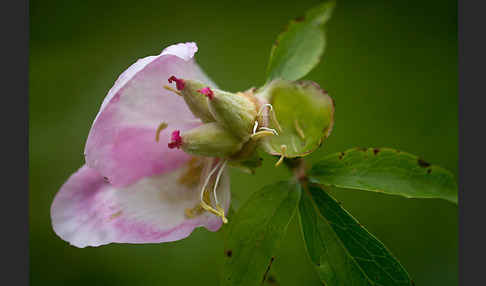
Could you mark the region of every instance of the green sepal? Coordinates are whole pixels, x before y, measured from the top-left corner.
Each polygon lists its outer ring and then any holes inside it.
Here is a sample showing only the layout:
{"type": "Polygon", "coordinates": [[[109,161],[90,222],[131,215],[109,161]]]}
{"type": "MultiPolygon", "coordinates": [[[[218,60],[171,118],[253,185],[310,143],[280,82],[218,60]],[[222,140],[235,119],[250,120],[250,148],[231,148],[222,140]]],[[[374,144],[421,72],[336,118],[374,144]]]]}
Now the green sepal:
{"type": "MultiPolygon", "coordinates": [[[[255,95],[263,101],[270,103],[273,107],[274,114],[277,122],[269,120],[265,123],[267,127],[274,129],[278,131],[278,136],[269,136],[262,139],[260,145],[265,152],[274,155],[283,155],[288,158],[301,157],[309,154],[319,147],[322,143],[324,139],[330,135],[334,122],[334,103],[330,96],[314,82],[308,81],[299,81],[295,82],[282,80],[275,80],[265,86],[255,95]],[[282,152],[281,145],[287,146],[286,152],[282,152]]],[[[270,119],[272,114],[267,115],[270,119]]]]}

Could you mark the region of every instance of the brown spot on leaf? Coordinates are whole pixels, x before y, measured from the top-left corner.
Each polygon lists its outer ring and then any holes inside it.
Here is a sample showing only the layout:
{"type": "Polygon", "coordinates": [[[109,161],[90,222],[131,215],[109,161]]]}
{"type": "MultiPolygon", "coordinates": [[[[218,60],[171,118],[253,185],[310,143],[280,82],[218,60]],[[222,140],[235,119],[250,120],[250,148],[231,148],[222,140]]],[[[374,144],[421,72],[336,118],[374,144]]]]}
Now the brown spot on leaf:
{"type": "Polygon", "coordinates": [[[232,257],[232,250],[227,250],[225,254],[226,254],[227,257],[232,257]]]}
{"type": "Polygon", "coordinates": [[[279,285],[279,284],[276,279],[274,275],[269,275],[269,276],[267,280],[268,284],[273,285],[279,285]]]}
{"type": "Polygon", "coordinates": [[[339,157],[338,155],[339,160],[342,160],[345,154],[344,152],[340,152],[339,157]]]}
{"type": "Polygon", "coordinates": [[[429,167],[430,165],[430,164],[422,159],[419,158],[418,161],[417,160],[419,166],[425,168],[429,167]]]}
{"type": "Polygon", "coordinates": [[[305,16],[301,16],[296,18],[295,19],[296,22],[301,22],[305,20],[305,16]]]}
{"type": "Polygon", "coordinates": [[[375,148],[373,151],[374,155],[376,155],[381,151],[377,148],[375,148]]]}
{"type": "Polygon", "coordinates": [[[289,30],[290,23],[287,23],[282,30],[280,35],[277,37],[280,38],[280,36],[289,30]]]}
{"type": "Polygon", "coordinates": [[[430,168],[427,170],[427,174],[430,174],[431,173],[431,169],[430,168]]]}

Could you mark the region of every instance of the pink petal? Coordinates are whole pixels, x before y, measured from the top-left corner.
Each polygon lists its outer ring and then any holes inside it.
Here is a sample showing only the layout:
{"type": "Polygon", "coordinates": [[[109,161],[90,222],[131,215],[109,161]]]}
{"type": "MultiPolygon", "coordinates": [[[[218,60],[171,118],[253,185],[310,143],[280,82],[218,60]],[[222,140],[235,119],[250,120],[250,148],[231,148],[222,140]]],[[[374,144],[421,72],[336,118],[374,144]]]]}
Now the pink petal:
{"type": "MultiPolygon", "coordinates": [[[[206,212],[189,220],[184,213],[186,208],[191,208],[198,204],[200,185],[196,184],[193,188],[177,183],[186,168],[181,168],[172,172],[143,179],[128,187],[118,188],[106,182],[96,170],[83,166],[64,184],[56,196],[51,208],[52,225],[56,234],[76,247],[98,246],[110,243],[156,243],[173,241],[182,239],[188,236],[196,227],[203,226],[212,231],[218,230],[222,223],[220,218],[206,212]]],[[[229,176],[224,173],[218,189],[219,196],[226,210],[229,206],[229,176]]],[[[201,176],[202,179],[208,172],[204,172],[201,176]]],[[[208,167],[209,159],[205,159],[208,167]]]]}
{"type": "Polygon", "coordinates": [[[198,80],[215,86],[199,67],[192,58],[197,50],[196,43],[184,43],[171,46],[165,49],[160,55],[147,57],[139,60],[120,75],[104,100],[91,128],[85,148],[86,164],[90,167],[95,169],[103,176],[107,177],[114,186],[126,186],[144,177],[163,173],[177,168],[186,162],[189,157],[180,150],[168,150],[169,130],[177,129],[183,131],[196,127],[200,124],[200,120],[196,119],[189,110],[182,98],[163,88],[170,76],[174,75],[178,77],[198,80]],[[166,122],[169,126],[160,135],[160,142],[155,142],[155,135],[157,128],[161,122],[166,122]]]}
{"type": "Polygon", "coordinates": [[[193,58],[194,55],[198,50],[197,44],[193,42],[189,42],[187,43],[181,43],[173,45],[170,46],[163,50],[161,54],[164,55],[175,55],[187,61],[188,61],[193,58]]]}

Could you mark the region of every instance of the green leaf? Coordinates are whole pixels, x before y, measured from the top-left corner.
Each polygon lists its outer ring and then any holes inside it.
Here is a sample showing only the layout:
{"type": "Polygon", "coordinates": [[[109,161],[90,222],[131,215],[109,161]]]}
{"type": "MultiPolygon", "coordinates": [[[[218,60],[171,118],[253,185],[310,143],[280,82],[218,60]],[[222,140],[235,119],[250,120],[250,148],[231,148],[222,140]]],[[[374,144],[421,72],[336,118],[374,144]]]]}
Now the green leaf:
{"type": "Polygon", "coordinates": [[[327,286],[355,285],[353,286],[369,285],[398,286],[413,285],[406,271],[379,240],[372,235],[318,185],[310,184],[303,186],[304,191],[299,206],[299,214],[303,236],[306,244],[306,248],[322,282],[327,286]]]}
{"type": "Polygon", "coordinates": [[[276,253],[282,239],[285,234],[290,221],[296,211],[301,192],[299,184],[287,182],[281,182],[268,186],[253,194],[238,211],[229,223],[225,241],[225,258],[222,285],[260,285],[264,282],[272,264],[276,257],[276,253]]]}
{"type": "Polygon", "coordinates": [[[262,139],[260,144],[263,150],[273,155],[282,155],[281,145],[285,145],[287,148],[284,153],[285,157],[291,158],[308,155],[322,144],[323,140],[330,135],[334,121],[334,103],[330,96],[315,83],[310,81],[304,81],[292,82],[284,80],[275,80],[265,86],[256,95],[272,105],[279,127],[274,121],[269,120],[268,126],[279,131],[279,136],[268,136],[262,139]]]}
{"type": "Polygon", "coordinates": [[[322,27],[330,18],[335,4],[334,0],[320,4],[307,12],[305,16],[291,21],[285,30],[278,37],[272,48],[267,70],[268,75],[267,77],[268,81],[278,78],[290,80],[296,80],[301,78],[313,69],[319,62],[325,48],[325,36],[322,27]]]}
{"type": "Polygon", "coordinates": [[[347,151],[330,155],[314,165],[308,175],[315,178],[322,184],[351,189],[355,189],[399,195],[409,198],[441,198],[457,204],[457,185],[452,173],[440,167],[432,165],[414,155],[387,148],[356,148],[347,151]]]}

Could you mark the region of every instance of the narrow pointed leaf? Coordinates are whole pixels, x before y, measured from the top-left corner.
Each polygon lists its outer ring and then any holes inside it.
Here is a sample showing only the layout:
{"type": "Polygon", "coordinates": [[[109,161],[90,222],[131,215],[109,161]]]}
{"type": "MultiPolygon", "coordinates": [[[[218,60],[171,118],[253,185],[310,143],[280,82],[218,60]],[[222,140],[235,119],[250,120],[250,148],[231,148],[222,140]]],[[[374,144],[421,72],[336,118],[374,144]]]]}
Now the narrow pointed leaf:
{"type": "Polygon", "coordinates": [[[254,193],[238,211],[230,222],[226,233],[224,270],[221,285],[262,285],[266,279],[272,263],[276,258],[278,248],[282,239],[286,232],[288,225],[296,210],[300,197],[300,186],[294,183],[286,182],[280,182],[263,188],[254,193]]]}
{"type": "Polygon", "coordinates": [[[329,286],[351,285],[356,286],[409,286],[413,284],[406,271],[379,240],[372,235],[318,185],[310,184],[303,187],[304,191],[299,206],[299,215],[306,248],[323,284],[329,286]]]}
{"type": "Polygon", "coordinates": [[[414,155],[387,148],[357,148],[334,154],[328,156],[314,166],[308,175],[316,179],[322,184],[345,188],[387,193],[387,194],[400,195],[409,198],[441,198],[457,204],[457,185],[452,173],[438,166],[432,165],[414,155]]]}
{"type": "Polygon", "coordinates": [[[272,48],[268,68],[268,81],[278,78],[290,80],[296,80],[301,78],[313,69],[319,62],[325,48],[325,36],[322,27],[330,18],[335,4],[334,0],[320,4],[307,12],[305,17],[299,18],[290,22],[285,31],[280,34],[272,48]]]}

